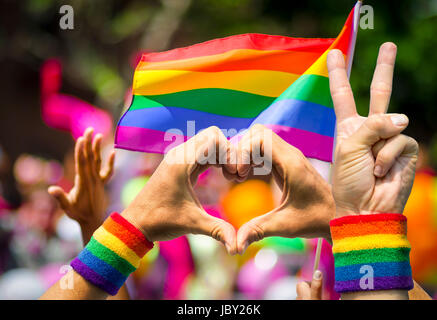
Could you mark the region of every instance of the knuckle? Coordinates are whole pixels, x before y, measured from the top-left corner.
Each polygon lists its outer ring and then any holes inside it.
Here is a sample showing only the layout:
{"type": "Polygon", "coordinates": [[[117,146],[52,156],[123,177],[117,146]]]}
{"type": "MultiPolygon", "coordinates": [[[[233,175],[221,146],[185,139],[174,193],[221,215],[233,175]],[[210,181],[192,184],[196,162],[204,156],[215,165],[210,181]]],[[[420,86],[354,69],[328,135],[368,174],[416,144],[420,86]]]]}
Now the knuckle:
{"type": "Polygon", "coordinates": [[[372,129],[376,129],[377,130],[385,127],[386,121],[386,117],[385,119],[384,115],[379,115],[379,114],[377,115],[373,115],[369,116],[367,125],[372,129]]]}
{"type": "Polygon", "coordinates": [[[379,164],[387,164],[391,162],[391,158],[390,155],[383,151],[381,151],[378,155],[376,161],[379,164]]]}
{"type": "Polygon", "coordinates": [[[376,81],[378,82],[372,82],[372,84],[370,88],[371,89],[371,93],[376,94],[374,93],[379,94],[390,95],[392,92],[392,86],[389,84],[385,82],[381,81],[376,81]]]}
{"type": "Polygon", "coordinates": [[[337,87],[336,87],[332,90],[332,94],[334,97],[338,97],[350,95],[351,91],[350,85],[348,84],[344,84],[337,87]]]}
{"type": "Polygon", "coordinates": [[[407,136],[407,144],[408,144],[412,147],[410,148],[416,152],[414,153],[418,153],[419,149],[419,144],[414,138],[407,136]]]}
{"type": "Polygon", "coordinates": [[[211,126],[207,129],[208,133],[213,134],[217,136],[221,133],[220,127],[219,129],[217,126],[211,126]]]}

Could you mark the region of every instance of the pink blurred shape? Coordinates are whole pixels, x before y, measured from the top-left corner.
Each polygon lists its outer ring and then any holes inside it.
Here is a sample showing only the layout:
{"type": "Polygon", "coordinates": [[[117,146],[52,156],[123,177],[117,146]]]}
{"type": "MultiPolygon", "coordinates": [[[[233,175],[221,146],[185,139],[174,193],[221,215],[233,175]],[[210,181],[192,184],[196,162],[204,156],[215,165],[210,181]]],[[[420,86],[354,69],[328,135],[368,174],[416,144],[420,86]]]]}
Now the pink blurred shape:
{"type": "Polygon", "coordinates": [[[262,299],[265,292],[268,287],[273,283],[278,280],[287,276],[288,273],[286,268],[279,260],[273,268],[266,270],[261,269],[256,266],[254,259],[251,259],[244,264],[241,268],[238,274],[237,283],[239,290],[243,293],[245,298],[250,299],[262,299]]]}
{"type": "Polygon", "coordinates": [[[59,93],[62,81],[62,67],[60,61],[56,59],[49,59],[42,65],[40,74],[41,88],[41,94],[42,106],[41,113],[43,121],[50,127],[61,130],[70,132],[75,140],[83,134],[87,127],[94,127],[94,134],[100,133],[105,136],[111,134],[112,124],[112,118],[109,113],[90,104],[74,96],[59,93]]]}
{"type": "Polygon", "coordinates": [[[185,299],[185,286],[189,277],[194,271],[194,264],[188,240],[185,236],[183,236],[170,241],[163,241],[159,243],[160,247],[160,253],[167,262],[168,264],[167,276],[164,285],[164,299],[185,299]]]}

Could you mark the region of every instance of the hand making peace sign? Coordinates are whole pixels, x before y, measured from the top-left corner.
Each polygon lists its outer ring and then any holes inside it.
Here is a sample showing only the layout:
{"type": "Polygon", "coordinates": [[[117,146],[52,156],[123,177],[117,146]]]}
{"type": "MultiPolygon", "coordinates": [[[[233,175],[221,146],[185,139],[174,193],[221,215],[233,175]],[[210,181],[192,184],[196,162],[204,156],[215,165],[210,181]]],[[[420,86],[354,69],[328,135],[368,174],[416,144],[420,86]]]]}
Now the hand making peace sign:
{"type": "Polygon", "coordinates": [[[402,213],[413,184],[418,151],[418,143],[413,139],[400,133],[408,126],[408,119],[405,115],[397,114],[386,114],[391,96],[393,74],[397,48],[393,43],[386,43],[381,46],[370,90],[370,105],[368,117],[362,117],[357,113],[353,95],[347,75],[345,62],[342,53],[338,50],[332,50],[328,56],[328,67],[331,93],[337,118],[337,139],[333,175],[333,193],[336,204],[336,217],[353,214],[386,213],[402,213]]]}

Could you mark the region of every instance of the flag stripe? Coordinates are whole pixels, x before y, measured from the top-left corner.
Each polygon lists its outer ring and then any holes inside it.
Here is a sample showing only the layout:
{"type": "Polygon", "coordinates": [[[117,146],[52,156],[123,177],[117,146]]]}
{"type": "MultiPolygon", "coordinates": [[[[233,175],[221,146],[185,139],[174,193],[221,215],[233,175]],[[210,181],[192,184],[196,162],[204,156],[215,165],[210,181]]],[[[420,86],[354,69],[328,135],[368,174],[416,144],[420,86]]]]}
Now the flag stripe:
{"type": "Polygon", "coordinates": [[[281,50],[298,51],[322,53],[330,47],[335,39],[331,38],[322,39],[320,38],[293,38],[282,36],[259,34],[242,34],[223,38],[216,39],[186,47],[178,48],[163,52],[147,53],[142,56],[142,61],[151,61],[155,62],[160,61],[175,60],[179,60],[203,56],[215,55],[232,50],[239,49],[268,50],[281,50]]]}
{"type": "Polygon", "coordinates": [[[222,71],[224,72],[201,72],[178,70],[150,70],[146,71],[136,71],[133,89],[133,94],[138,95],[160,95],[196,89],[213,88],[218,88],[239,91],[272,97],[277,97],[293,83],[301,75],[276,71],[256,70],[222,71]]]}
{"type": "Polygon", "coordinates": [[[115,142],[116,147],[132,150],[161,153],[185,141],[199,130],[213,125],[226,129],[234,129],[234,133],[258,123],[271,128],[289,143],[300,149],[305,156],[325,161],[331,161],[335,126],[335,117],[330,93],[326,59],[328,51],[335,48],[347,55],[351,43],[353,9],[337,39],[309,39],[253,34],[247,34],[212,40],[191,46],[158,53],[144,54],[135,72],[133,89],[134,97],[132,105],[119,121],[115,142]],[[189,121],[195,121],[195,127],[187,134],[187,125],[189,121]],[[170,138],[165,132],[172,128],[175,135],[170,138]]]}
{"type": "MultiPolygon", "coordinates": [[[[246,118],[256,117],[271,104],[276,100],[274,98],[234,90],[213,88],[197,89],[179,92],[160,95],[149,95],[147,96],[135,95],[129,111],[146,108],[162,106],[170,106],[208,112],[214,114],[246,118]]],[[[313,75],[304,75],[294,82],[293,87],[297,87],[299,90],[286,90],[283,96],[278,97],[277,100],[286,99],[291,99],[300,100],[333,108],[332,100],[329,90],[329,79],[324,77],[313,75]],[[312,94],[313,90],[319,93],[316,95],[312,94]]]]}
{"type": "Polygon", "coordinates": [[[257,123],[266,125],[273,123],[280,125],[285,125],[299,129],[313,132],[319,134],[333,137],[335,126],[335,114],[333,110],[324,106],[294,99],[278,100],[255,118],[239,118],[208,113],[208,112],[168,106],[133,110],[127,113],[121,121],[121,125],[132,127],[141,127],[165,132],[170,129],[175,128],[186,130],[187,125],[187,121],[195,121],[196,132],[214,125],[222,129],[241,131],[248,128],[253,124],[257,123]]]}
{"type": "Polygon", "coordinates": [[[329,78],[322,76],[310,74],[304,74],[291,85],[277,100],[286,99],[291,99],[291,98],[299,100],[306,101],[326,106],[326,107],[333,108],[333,104],[332,99],[330,92],[329,85],[329,78]]]}
{"type": "Polygon", "coordinates": [[[303,74],[320,56],[321,52],[307,52],[280,50],[269,50],[237,49],[221,53],[216,55],[204,56],[180,60],[161,61],[157,62],[140,61],[135,71],[154,70],[177,70],[194,71],[213,72],[242,70],[266,70],[279,71],[297,74],[303,74]]]}
{"type": "MultiPolygon", "coordinates": [[[[242,118],[252,118],[257,116],[273,102],[275,98],[252,94],[243,92],[224,89],[208,88],[210,89],[199,89],[186,91],[163,95],[153,96],[141,96],[135,95],[131,106],[129,112],[139,109],[168,106],[195,110],[207,112],[213,114],[232,116],[242,118]],[[240,107],[244,104],[244,108],[240,107]]],[[[123,125],[122,121],[119,125],[123,125]]]]}
{"type": "MultiPolygon", "coordinates": [[[[115,147],[119,148],[121,146],[125,149],[129,150],[156,153],[166,153],[172,148],[186,141],[190,138],[181,134],[177,134],[167,133],[160,131],[145,128],[121,126],[117,126],[115,147]]],[[[283,139],[290,144],[301,150],[306,156],[324,161],[330,161],[332,157],[333,138],[306,131],[279,125],[266,125],[272,130],[278,134],[283,139]]]]}

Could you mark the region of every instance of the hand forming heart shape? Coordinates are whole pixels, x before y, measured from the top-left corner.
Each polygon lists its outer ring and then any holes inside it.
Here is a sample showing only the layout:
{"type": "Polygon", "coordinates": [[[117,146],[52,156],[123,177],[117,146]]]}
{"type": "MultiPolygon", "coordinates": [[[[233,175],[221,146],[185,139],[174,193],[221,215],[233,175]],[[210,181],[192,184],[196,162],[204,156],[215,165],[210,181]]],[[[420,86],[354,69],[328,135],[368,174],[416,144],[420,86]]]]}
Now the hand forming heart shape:
{"type": "Polygon", "coordinates": [[[243,253],[249,244],[266,236],[301,237],[316,237],[321,236],[329,238],[329,221],[334,215],[334,204],[330,187],[317,172],[299,150],[290,145],[264,126],[256,125],[247,132],[237,145],[233,145],[216,126],[204,130],[186,142],[171,150],[165,157],[145,187],[122,214],[141,229],[150,241],[169,240],[188,233],[208,235],[222,242],[230,254],[243,253]],[[283,195],[280,205],[273,210],[246,223],[236,232],[231,224],[221,219],[213,217],[204,211],[193,190],[199,174],[211,166],[222,167],[223,175],[228,179],[242,181],[246,179],[251,171],[264,170],[271,167],[276,181],[283,191],[283,195]]]}

